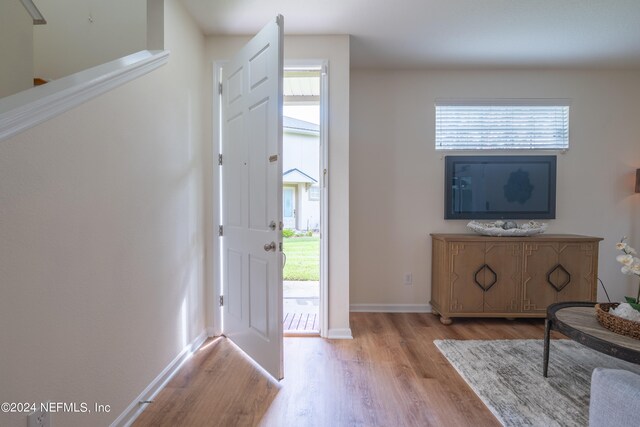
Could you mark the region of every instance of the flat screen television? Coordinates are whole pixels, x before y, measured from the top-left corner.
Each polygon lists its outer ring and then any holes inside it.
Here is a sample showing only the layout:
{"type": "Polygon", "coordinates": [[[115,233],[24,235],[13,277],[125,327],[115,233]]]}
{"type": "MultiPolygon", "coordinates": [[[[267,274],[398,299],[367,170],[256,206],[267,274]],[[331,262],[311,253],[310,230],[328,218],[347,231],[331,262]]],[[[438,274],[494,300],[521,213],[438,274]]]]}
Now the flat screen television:
{"type": "Polygon", "coordinates": [[[556,156],[445,156],[445,219],[554,219],[556,207],[556,156]]]}

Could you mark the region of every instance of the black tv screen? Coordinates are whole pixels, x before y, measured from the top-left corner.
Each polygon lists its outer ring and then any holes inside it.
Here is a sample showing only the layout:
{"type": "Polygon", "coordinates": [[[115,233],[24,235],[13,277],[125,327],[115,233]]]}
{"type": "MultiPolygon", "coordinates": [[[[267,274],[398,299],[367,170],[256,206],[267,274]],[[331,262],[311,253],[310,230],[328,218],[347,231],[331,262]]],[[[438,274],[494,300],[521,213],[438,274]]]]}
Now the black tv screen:
{"type": "Polygon", "coordinates": [[[554,219],[556,203],[556,156],[445,156],[445,219],[554,219]]]}

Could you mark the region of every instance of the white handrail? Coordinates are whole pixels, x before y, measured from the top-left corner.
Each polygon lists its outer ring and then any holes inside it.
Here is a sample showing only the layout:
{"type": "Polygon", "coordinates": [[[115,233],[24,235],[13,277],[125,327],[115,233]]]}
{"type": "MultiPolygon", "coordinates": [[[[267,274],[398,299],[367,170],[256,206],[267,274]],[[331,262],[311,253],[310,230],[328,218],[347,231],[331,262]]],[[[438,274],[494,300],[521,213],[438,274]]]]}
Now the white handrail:
{"type": "Polygon", "coordinates": [[[154,70],[168,61],[169,51],[152,51],[144,50],[92,68],[87,69],[71,75],[54,80],[44,85],[33,87],[18,93],[0,99],[0,142],[56,116],[84,102],[154,70]]]}
{"type": "Polygon", "coordinates": [[[32,0],[20,0],[23,5],[33,19],[33,25],[43,25],[47,23],[44,17],[32,0]]]}

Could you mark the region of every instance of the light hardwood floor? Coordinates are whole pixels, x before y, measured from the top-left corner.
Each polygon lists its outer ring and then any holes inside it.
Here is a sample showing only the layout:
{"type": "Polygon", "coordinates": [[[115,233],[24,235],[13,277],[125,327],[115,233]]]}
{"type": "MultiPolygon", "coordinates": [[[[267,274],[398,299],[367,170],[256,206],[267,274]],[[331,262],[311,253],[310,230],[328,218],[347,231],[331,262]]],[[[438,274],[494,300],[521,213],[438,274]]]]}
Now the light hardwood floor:
{"type": "MultiPolygon", "coordinates": [[[[352,340],[326,340],[319,338],[285,338],[285,379],[278,383],[253,366],[238,349],[225,338],[218,338],[207,341],[140,416],[133,426],[275,426],[279,427],[338,426],[499,426],[498,422],[432,343],[436,339],[543,339],[543,320],[458,319],[450,326],[443,326],[435,315],[427,314],[351,313],[352,340]]],[[[542,353],[530,356],[542,360],[542,353]]]]}

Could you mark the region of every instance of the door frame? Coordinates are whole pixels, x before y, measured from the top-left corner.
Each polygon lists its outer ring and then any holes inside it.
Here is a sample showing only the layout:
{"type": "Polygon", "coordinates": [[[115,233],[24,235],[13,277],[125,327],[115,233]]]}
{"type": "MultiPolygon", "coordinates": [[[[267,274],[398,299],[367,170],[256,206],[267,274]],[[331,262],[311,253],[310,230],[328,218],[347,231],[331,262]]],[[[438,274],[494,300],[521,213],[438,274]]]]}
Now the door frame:
{"type": "MultiPolygon", "coordinates": [[[[320,337],[327,338],[329,328],[329,221],[329,193],[330,189],[329,170],[329,61],[325,59],[290,60],[284,59],[284,69],[301,69],[312,70],[316,69],[320,71],[320,168],[321,172],[320,179],[320,227],[321,231],[320,254],[319,308],[320,322],[320,337]]],[[[206,261],[212,266],[205,296],[207,301],[205,305],[210,314],[206,320],[208,336],[221,336],[224,331],[222,311],[219,304],[223,284],[221,278],[222,257],[220,241],[218,237],[218,228],[221,218],[221,171],[218,165],[218,157],[220,153],[221,135],[221,97],[218,90],[221,80],[221,69],[230,61],[226,60],[218,60],[212,62],[212,150],[211,164],[213,168],[212,203],[213,222],[211,227],[212,249],[212,256],[206,257],[206,261]]]]}

